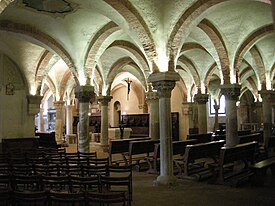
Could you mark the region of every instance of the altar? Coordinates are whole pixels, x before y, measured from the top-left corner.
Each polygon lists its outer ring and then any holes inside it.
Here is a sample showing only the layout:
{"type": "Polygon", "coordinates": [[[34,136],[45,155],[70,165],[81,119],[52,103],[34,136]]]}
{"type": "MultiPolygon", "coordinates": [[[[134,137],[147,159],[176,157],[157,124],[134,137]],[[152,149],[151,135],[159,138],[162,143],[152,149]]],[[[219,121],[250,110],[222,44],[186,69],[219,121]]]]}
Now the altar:
{"type": "MultiPolygon", "coordinates": [[[[116,128],[108,128],[108,135],[109,139],[120,139],[120,128],[118,127],[116,128]]],[[[129,138],[132,132],[132,129],[130,128],[124,128],[123,137],[123,139],[128,138],[129,138]]]]}

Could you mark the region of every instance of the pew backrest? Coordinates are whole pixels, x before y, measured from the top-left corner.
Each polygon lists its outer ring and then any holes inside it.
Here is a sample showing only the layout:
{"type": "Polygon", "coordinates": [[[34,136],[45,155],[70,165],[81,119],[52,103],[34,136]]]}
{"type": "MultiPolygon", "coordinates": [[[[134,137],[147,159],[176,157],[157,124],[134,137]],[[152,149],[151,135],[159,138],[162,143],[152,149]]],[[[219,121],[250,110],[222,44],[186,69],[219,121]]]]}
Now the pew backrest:
{"type": "Polygon", "coordinates": [[[187,140],[190,139],[196,139],[198,142],[199,143],[211,142],[212,140],[212,133],[206,133],[204,134],[193,134],[187,135],[187,140]]]}
{"type": "Polygon", "coordinates": [[[247,143],[239,144],[233,147],[222,147],[220,151],[220,163],[219,163],[221,166],[232,162],[241,160],[246,161],[254,162],[255,156],[257,150],[258,144],[258,142],[249,142],[247,143]]]}
{"type": "MultiPolygon", "coordinates": [[[[135,155],[146,154],[144,155],[148,157],[150,154],[154,152],[156,142],[157,143],[159,143],[159,140],[145,140],[143,141],[131,141],[129,144],[129,148],[127,156],[128,156],[128,164],[130,165],[132,164],[133,156],[135,155]]],[[[144,157],[142,157],[138,159],[142,159],[144,157]]]]}
{"type": "Polygon", "coordinates": [[[212,157],[213,158],[218,155],[219,155],[220,149],[225,143],[225,141],[224,140],[221,140],[217,141],[211,141],[211,142],[195,144],[191,145],[187,145],[186,148],[184,158],[186,162],[190,162],[197,159],[204,158],[212,157]]]}
{"type": "Polygon", "coordinates": [[[247,143],[250,142],[257,141],[258,143],[260,142],[261,134],[259,133],[250,133],[252,134],[243,135],[238,137],[239,139],[239,144],[247,143]]]}
{"type": "Polygon", "coordinates": [[[109,146],[109,152],[108,150],[109,156],[109,160],[111,164],[113,162],[112,157],[113,154],[119,154],[128,153],[129,149],[129,143],[132,141],[141,141],[148,140],[151,138],[147,137],[149,138],[133,138],[121,139],[111,140],[109,146]]]}

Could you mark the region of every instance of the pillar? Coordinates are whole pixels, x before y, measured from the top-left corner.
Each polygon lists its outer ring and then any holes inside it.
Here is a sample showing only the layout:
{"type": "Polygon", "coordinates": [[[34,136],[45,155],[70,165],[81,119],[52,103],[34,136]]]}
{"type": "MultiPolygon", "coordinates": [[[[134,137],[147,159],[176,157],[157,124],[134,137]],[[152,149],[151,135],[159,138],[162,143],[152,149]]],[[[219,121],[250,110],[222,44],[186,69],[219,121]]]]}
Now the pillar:
{"type": "MultiPolygon", "coordinates": [[[[194,128],[193,115],[193,104],[195,103],[191,102],[184,102],[183,104],[182,102],[183,118],[184,120],[181,126],[185,127],[184,128],[183,131],[184,131],[183,135],[185,138],[189,134],[189,130],[192,128],[194,128]]],[[[184,140],[183,138],[182,140],[184,140]]]]}
{"type": "Polygon", "coordinates": [[[75,89],[75,96],[79,101],[79,127],[78,146],[78,151],[81,152],[90,152],[89,143],[89,117],[88,115],[89,111],[89,107],[90,101],[94,94],[94,88],[91,86],[87,85],[85,86],[77,86],[75,89]]]}
{"type": "Polygon", "coordinates": [[[66,108],[66,135],[74,134],[73,133],[73,111],[74,105],[67,105],[66,108]]]}
{"type": "Polygon", "coordinates": [[[64,133],[63,128],[63,109],[65,102],[63,101],[56,101],[55,103],[54,101],[54,106],[56,110],[55,128],[55,137],[57,144],[62,144],[63,142],[63,131],[64,133]]]}
{"type": "Polygon", "coordinates": [[[179,81],[180,77],[178,73],[172,72],[168,72],[158,73],[154,73],[149,76],[149,80],[157,91],[159,98],[159,111],[160,133],[160,174],[157,178],[155,183],[158,185],[172,185],[176,182],[176,178],[173,173],[173,161],[172,156],[173,158],[172,141],[172,134],[171,111],[171,93],[175,85],[175,81],[179,81]]]}
{"type": "Polygon", "coordinates": [[[261,91],[260,94],[263,100],[262,104],[263,118],[263,122],[264,140],[264,147],[266,148],[268,145],[268,141],[270,137],[272,134],[272,100],[273,100],[275,96],[275,92],[270,90],[263,90],[265,91],[261,91]]]}
{"type": "Polygon", "coordinates": [[[41,132],[45,132],[44,125],[44,119],[43,115],[44,111],[44,108],[40,108],[39,117],[39,126],[38,130],[41,132]]]}
{"type": "Polygon", "coordinates": [[[195,95],[194,100],[197,106],[198,116],[198,122],[199,134],[202,134],[207,133],[207,107],[206,102],[207,104],[209,95],[205,94],[204,94],[199,93],[195,95]]]}
{"type": "Polygon", "coordinates": [[[218,112],[220,108],[221,107],[217,104],[216,104],[214,105],[213,105],[215,112],[215,118],[214,127],[214,131],[220,130],[219,129],[219,114],[218,116],[219,112],[218,112]]]}
{"type": "Polygon", "coordinates": [[[101,96],[97,98],[98,100],[101,104],[101,128],[100,143],[104,150],[105,149],[106,149],[108,145],[108,130],[109,126],[108,115],[108,103],[111,101],[112,97],[113,96],[101,96]]]}
{"type": "Polygon", "coordinates": [[[152,85],[149,85],[149,90],[146,94],[146,100],[150,108],[149,128],[149,137],[153,140],[159,139],[160,138],[159,129],[159,99],[157,93],[157,92],[152,90],[152,85]]]}
{"type": "Polygon", "coordinates": [[[227,147],[231,147],[236,145],[239,143],[238,134],[237,108],[236,104],[238,100],[238,98],[240,94],[240,90],[241,86],[237,84],[227,84],[225,85],[221,85],[221,93],[225,96],[226,106],[226,145],[227,147]]]}

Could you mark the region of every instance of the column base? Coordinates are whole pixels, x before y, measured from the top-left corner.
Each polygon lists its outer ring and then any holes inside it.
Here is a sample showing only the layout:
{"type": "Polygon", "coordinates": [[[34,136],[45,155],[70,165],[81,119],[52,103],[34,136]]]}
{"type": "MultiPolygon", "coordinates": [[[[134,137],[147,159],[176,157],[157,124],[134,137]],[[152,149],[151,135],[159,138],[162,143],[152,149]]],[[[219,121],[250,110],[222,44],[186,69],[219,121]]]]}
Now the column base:
{"type": "Polygon", "coordinates": [[[103,151],[104,152],[108,152],[109,150],[109,145],[107,144],[101,144],[99,145],[103,151]]]}
{"type": "Polygon", "coordinates": [[[158,176],[156,180],[155,180],[153,184],[155,185],[153,186],[159,186],[163,185],[170,186],[175,186],[177,181],[177,178],[174,176],[158,176]]]}

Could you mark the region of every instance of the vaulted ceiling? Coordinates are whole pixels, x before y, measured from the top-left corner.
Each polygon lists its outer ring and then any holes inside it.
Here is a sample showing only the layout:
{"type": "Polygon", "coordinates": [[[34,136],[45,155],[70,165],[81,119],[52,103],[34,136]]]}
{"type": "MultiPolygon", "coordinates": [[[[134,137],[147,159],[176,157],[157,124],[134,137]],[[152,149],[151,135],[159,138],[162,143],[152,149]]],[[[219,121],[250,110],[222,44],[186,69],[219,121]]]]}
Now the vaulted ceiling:
{"type": "Polygon", "coordinates": [[[262,89],[273,89],[275,60],[275,38],[273,26],[271,2],[266,0],[120,0],[2,0],[0,3],[0,51],[11,59],[18,66],[27,82],[30,94],[44,94],[50,90],[54,95],[56,100],[72,98],[74,85],[83,85],[90,82],[94,85],[97,93],[105,95],[118,85],[123,83],[123,79],[128,75],[146,91],[148,82],[147,78],[153,72],[176,71],[182,76],[179,85],[190,101],[192,94],[199,90],[217,95],[220,84],[241,83],[243,93],[250,90],[255,99],[259,98],[258,91],[262,89]]]}

